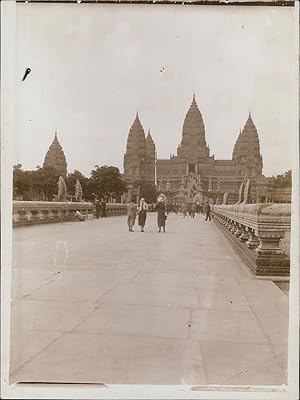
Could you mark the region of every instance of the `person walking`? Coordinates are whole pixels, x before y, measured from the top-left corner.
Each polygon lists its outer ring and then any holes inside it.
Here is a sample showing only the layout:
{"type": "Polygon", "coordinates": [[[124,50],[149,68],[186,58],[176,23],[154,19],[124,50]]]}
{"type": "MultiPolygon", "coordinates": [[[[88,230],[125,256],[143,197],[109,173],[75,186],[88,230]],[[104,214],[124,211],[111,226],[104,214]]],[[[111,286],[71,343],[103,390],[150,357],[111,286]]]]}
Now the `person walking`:
{"type": "Polygon", "coordinates": [[[206,216],[205,221],[209,220],[210,222],[211,220],[211,207],[208,201],[206,201],[205,206],[205,214],[206,216]]]}
{"type": "Polygon", "coordinates": [[[204,205],[200,204],[199,209],[199,213],[202,214],[203,214],[203,206],[204,205]]]}
{"type": "Polygon", "coordinates": [[[136,215],[137,211],[136,206],[133,201],[134,200],[130,200],[130,202],[127,206],[127,222],[129,229],[130,232],[133,232],[133,229],[132,229],[135,223],[136,215]]]}
{"type": "Polygon", "coordinates": [[[148,207],[147,203],[146,203],[144,198],[141,198],[138,210],[138,225],[140,226],[141,230],[141,232],[144,232],[144,230],[146,219],[148,207]]]}
{"type": "Polygon", "coordinates": [[[182,204],[182,208],[181,209],[183,216],[183,218],[185,218],[187,214],[187,206],[184,202],[184,204],[182,204]]]}
{"type": "Polygon", "coordinates": [[[102,217],[100,218],[107,217],[106,207],[106,203],[104,199],[101,199],[100,215],[102,217]]]}
{"type": "Polygon", "coordinates": [[[191,206],[191,210],[190,214],[191,218],[194,218],[195,216],[196,209],[196,205],[194,202],[191,206]]]}
{"type": "Polygon", "coordinates": [[[159,196],[158,201],[156,206],[157,214],[157,220],[159,231],[158,229],[159,234],[161,232],[161,228],[163,228],[164,233],[165,232],[166,216],[166,206],[163,198],[159,196]]]}
{"type": "Polygon", "coordinates": [[[96,219],[99,219],[100,216],[101,206],[100,202],[97,198],[95,206],[96,210],[96,219]]]}
{"type": "Polygon", "coordinates": [[[174,210],[174,211],[177,216],[178,210],[178,205],[179,204],[175,203],[174,210]]]}

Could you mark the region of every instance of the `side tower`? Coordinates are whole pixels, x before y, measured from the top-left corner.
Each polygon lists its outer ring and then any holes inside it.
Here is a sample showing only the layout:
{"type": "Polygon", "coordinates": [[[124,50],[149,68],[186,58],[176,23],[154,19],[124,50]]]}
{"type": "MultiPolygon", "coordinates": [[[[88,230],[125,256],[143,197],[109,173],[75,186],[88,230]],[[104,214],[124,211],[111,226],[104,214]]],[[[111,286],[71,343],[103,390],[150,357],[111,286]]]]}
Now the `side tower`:
{"type": "Polygon", "coordinates": [[[145,176],[147,161],[146,140],[144,130],[140,121],[139,117],[137,113],[134,121],[130,129],[127,141],[127,145],[126,152],[124,156],[124,175],[127,183],[131,184],[140,180],[142,180],[145,176]]]}
{"type": "Polygon", "coordinates": [[[54,139],[47,152],[44,160],[43,167],[51,167],[55,168],[58,174],[64,177],[67,175],[67,164],[64,152],[57,138],[57,132],[55,132],[55,136],[54,139]]]}
{"type": "Polygon", "coordinates": [[[260,151],[260,144],[257,130],[254,124],[250,112],[248,119],[243,129],[240,133],[234,147],[232,158],[237,163],[237,167],[239,171],[239,175],[253,177],[262,176],[263,160],[260,151]]]}
{"type": "Polygon", "coordinates": [[[152,183],[153,184],[155,184],[155,171],[156,153],[155,144],[153,140],[149,129],[146,139],[146,172],[145,176],[146,180],[152,183]]]}

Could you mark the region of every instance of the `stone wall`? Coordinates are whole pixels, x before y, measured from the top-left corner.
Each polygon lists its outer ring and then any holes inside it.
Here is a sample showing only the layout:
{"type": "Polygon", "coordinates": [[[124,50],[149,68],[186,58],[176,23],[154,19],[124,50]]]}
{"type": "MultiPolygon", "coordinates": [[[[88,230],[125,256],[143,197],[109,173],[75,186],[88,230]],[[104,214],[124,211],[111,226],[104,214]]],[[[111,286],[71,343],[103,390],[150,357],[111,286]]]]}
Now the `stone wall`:
{"type": "MultiPolygon", "coordinates": [[[[82,202],[54,202],[32,201],[13,201],[13,210],[12,221],[14,227],[28,225],[44,223],[48,223],[70,221],[74,220],[74,213],[78,210],[84,215],[93,217],[95,214],[95,207],[92,203],[82,202]]],[[[125,215],[127,211],[127,206],[123,204],[107,204],[107,216],[121,215],[125,215]]]]}
{"type": "Polygon", "coordinates": [[[216,222],[231,241],[233,246],[246,262],[256,276],[285,277],[289,276],[290,262],[288,255],[283,251],[289,247],[288,238],[290,238],[291,220],[291,204],[265,204],[248,204],[228,205],[214,206],[213,210],[216,222]]]}

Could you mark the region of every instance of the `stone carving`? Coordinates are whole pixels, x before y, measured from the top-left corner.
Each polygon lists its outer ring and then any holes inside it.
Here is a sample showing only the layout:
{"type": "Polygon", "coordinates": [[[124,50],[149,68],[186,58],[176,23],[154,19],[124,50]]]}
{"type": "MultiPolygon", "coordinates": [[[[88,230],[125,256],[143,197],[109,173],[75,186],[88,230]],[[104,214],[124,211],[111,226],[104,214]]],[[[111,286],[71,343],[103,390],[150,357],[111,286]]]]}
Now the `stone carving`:
{"type": "Polygon", "coordinates": [[[198,203],[202,203],[203,198],[201,193],[200,192],[196,192],[198,193],[194,196],[193,200],[195,203],[200,202],[198,203]]]}
{"type": "Polygon", "coordinates": [[[228,192],[225,192],[223,196],[223,203],[221,204],[225,205],[229,204],[227,203],[228,199],[228,192]]]}
{"type": "Polygon", "coordinates": [[[239,190],[239,198],[237,203],[235,204],[239,204],[242,203],[243,199],[243,197],[245,186],[246,181],[244,180],[241,184],[239,190]]]}
{"type": "Polygon", "coordinates": [[[82,192],[82,187],[79,180],[77,178],[75,186],[75,197],[76,201],[80,202],[82,201],[83,191],[82,192]]]}
{"type": "Polygon", "coordinates": [[[65,181],[63,177],[61,176],[60,175],[58,182],[58,201],[66,201],[67,193],[67,189],[65,181]]]}
{"type": "Polygon", "coordinates": [[[251,179],[249,178],[246,183],[245,185],[244,194],[244,199],[242,203],[243,204],[249,204],[250,202],[250,195],[251,183],[251,179]]]}

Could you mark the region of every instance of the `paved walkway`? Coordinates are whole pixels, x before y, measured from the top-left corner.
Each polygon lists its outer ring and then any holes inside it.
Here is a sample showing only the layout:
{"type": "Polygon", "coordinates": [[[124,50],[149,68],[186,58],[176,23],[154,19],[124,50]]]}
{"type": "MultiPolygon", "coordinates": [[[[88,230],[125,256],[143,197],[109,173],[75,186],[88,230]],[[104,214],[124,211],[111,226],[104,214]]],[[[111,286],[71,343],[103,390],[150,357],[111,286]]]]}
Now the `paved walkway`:
{"type": "Polygon", "coordinates": [[[255,280],[214,223],[203,221],[203,217],[197,216],[194,220],[173,215],[168,216],[166,233],[157,233],[155,214],[148,214],[146,233],[128,233],[125,216],[75,223],[54,224],[14,228],[13,299],[12,305],[11,382],[80,382],[134,384],[231,384],[240,385],[281,384],[286,382],[288,298],[273,282],[255,280]]]}

